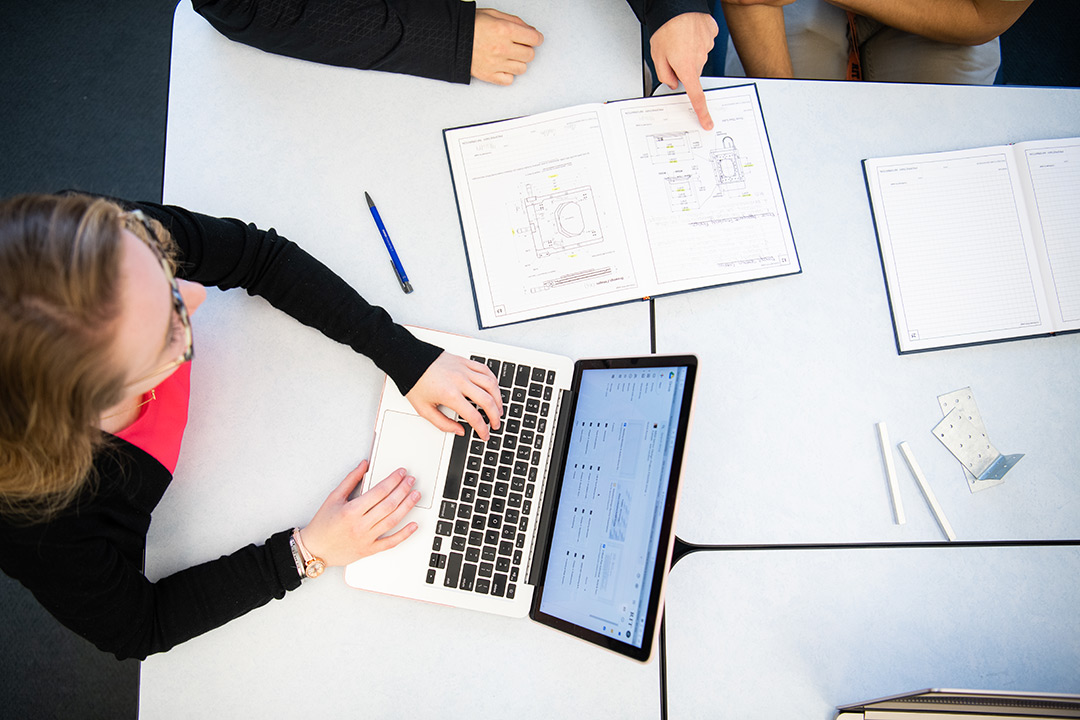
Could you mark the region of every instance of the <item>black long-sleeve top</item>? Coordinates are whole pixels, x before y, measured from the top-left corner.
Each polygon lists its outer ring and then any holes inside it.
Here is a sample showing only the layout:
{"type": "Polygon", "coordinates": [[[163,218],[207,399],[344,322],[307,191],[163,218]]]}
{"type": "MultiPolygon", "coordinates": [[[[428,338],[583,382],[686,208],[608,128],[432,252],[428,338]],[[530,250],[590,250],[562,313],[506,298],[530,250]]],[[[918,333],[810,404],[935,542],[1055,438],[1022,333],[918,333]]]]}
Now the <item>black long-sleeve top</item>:
{"type": "MultiPolygon", "coordinates": [[[[216,29],[230,39],[276,54],[338,66],[401,73],[465,84],[470,82],[476,3],[459,0],[192,0],[193,8],[216,29]]],[[[674,16],[687,12],[710,12],[710,0],[627,0],[644,27],[646,39],[674,16]]]]}
{"type": "MultiPolygon", "coordinates": [[[[262,545],[251,544],[223,557],[151,582],[142,573],[143,554],[152,512],[171,483],[171,473],[147,452],[111,435],[108,444],[95,458],[96,484],[86,488],[75,503],[51,521],[25,526],[0,518],[0,569],[26,586],[61,623],[119,658],[145,658],[221,625],[300,586],[300,579],[289,545],[290,528],[273,535],[262,545]]],[[[169,228],[180,247],[178,277],[224,289],[239,287],[372,359],[405,394],[442,350],[413,337],[380,308],[371,306],[340,278],[293,243],[276,234],[236,220],[212,218],[174,207],[142,203],[134,204],[169,228]]]]}

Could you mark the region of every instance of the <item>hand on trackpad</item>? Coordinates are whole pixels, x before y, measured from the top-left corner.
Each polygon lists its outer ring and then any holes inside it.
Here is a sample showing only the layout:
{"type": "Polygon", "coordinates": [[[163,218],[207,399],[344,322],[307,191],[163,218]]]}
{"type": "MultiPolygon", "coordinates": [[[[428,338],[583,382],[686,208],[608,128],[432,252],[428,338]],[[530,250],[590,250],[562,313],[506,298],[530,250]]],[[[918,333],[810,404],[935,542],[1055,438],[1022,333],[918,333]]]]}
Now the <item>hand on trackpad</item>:
{"type": "Polygon", "coordinates": [[[431,508],[433,501],[445,442],[446,434],[419,416],[387,410],[384,414],[378,441],[373,453],[374,459],[366,486],[371,487],[400,467],[416,478],[414,489],[419,491],[421,495],[416,507],[431,508]]]}

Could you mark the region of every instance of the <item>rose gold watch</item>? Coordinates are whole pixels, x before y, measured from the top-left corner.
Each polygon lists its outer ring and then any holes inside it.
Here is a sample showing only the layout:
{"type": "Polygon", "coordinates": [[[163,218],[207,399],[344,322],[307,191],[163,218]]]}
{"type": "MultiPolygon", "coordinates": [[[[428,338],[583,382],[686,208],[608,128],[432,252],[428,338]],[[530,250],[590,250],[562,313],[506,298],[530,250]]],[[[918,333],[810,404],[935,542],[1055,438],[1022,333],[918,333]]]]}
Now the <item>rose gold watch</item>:
{"type": "Polygon", "coordinates": [[[296,545],[299,549],[302,557],[304,568],[304,572],[307,577],[313,579],[322,574],[326,567],[325,561],[311,554],[304,545],[301,538],[299,528],[294,528],[293,535],[296,545]]]}

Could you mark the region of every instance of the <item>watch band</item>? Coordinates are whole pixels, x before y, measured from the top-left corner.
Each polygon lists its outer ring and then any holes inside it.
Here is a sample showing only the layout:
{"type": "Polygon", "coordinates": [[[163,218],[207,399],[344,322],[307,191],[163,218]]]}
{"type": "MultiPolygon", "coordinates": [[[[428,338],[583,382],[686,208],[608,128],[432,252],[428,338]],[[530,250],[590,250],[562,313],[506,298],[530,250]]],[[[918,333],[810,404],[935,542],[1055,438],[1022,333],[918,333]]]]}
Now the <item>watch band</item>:
{"type": "Polygon", "coordinates": [[[308,551],[303,542],[301,537],[299,528],[295,528],[292,536],[298,549],[299,549],[303,562],[304,573],[307,578],[315,579],[326,569],[326,563],[320,558],[313,555],[308,551]]]}
{"type": "MultiPolygon", "coordinates": [[[[301,578],[306,577],[304,563],[296,541],[295,535],[290,535],[289,540],[290,549],[292,553],[294,561],[298,574],[301,578]]],[[[294,527],[294,534],[296,530],[294,527]]]]}

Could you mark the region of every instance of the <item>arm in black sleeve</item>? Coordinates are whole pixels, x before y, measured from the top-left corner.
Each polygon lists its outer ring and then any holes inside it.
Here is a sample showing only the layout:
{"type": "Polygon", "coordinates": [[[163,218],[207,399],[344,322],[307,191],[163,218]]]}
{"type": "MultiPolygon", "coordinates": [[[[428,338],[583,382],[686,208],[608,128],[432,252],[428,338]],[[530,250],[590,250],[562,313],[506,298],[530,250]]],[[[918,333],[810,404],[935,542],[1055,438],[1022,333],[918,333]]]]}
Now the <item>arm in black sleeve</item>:
{"type": "Polygon", "coordinates": [[[470,81],[475,11],[475,3],[452,0],[192,0],[194,9],[216,29],[230,39],[273,53],[333,65],[407,74],[466,84],[470,81]]]}
{"type": "Polygon", "coordinates": [[[710,14],[713,3],[708,0],[627,0],[645,29],[645,35],[646,41],[666,22],[678,15],[689,12],[699,12],[710,14]]]}
{"type": "Polygon", "coordinates": [[[386,311],[368,303],[342,279],[294,243],[280,236],[272,229],[264,231],[238,220],[214,218],[171,206],[139,202],[138,207],[161,222],[172,234],[180,248],[181,261],[180,276],[192,281],[225,289],[243,287],[252,295],[259,295],[292,317],[367,356],[393,380],[404,396],[443,350],[419,340],[401,326],[394,323],[386,311]]]}
{"type": "Polygon", "coordinates": [[[226,556],[185,569],[152,582],[142,573],[142,560],[151,512],[172,479],[167,470],[148,454],[118,439],[115,446],[102,450],[94,460],[99,487],[85,491],[78,503],[47,523],[25,526],[0,523],[0,568],[21,582],[59,622],[119,659],[138,658],[166,650],[224,624],[299,587],[301,581],[289,544],[290,530],[279,531],[261,545],[250,544],[226,556]]]}

